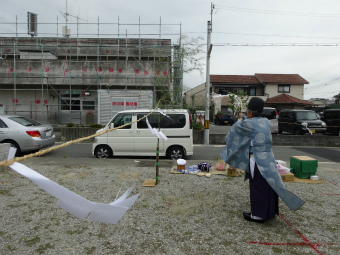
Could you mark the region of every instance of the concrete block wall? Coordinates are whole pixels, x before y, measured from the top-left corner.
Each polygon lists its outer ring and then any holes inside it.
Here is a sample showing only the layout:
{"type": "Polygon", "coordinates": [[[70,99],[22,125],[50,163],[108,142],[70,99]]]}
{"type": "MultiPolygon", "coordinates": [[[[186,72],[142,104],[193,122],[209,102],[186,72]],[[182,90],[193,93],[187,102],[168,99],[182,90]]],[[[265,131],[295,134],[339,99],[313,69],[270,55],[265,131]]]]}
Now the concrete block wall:
{"type": "MultiPolygon", "coordinates": [[[[91,135],[95,134],[98,129],[99,128],[75,128],[69,127],[71,128],[61,128],[60,131],[61,131],[60,140],[63,142],[74,140],[79,139],[77,138],[87,137],[91,135]]],[[[90,143],[94,141],[94,138],[89,139],[82,142],[86,143],[90,143]]],[[[60,137],[56,135],[56,137],[57,137],[59,138],[60,137]]]]}
{"type": "Polygon", "coordinates": [[[0,162],[6,159],[7,159],[7,158],[10,148],[11,145],[8,143],[0,143],[0,162]]]}
{"type": "MultiPolygon", "coordinates": [[[[340,136],[320,135],[316,135],[312,136],[308,135],[303,135],[299,136],[293,135],[273,135],[273,146],[304,146],[327,147],[340,147],[340,136]]],[[[63,142],[77,139],[78,138],[85,137],[94,134],[99,129],[93,128],[55,128],[56,141],[60,142],[61,141],[63,142]]],[[[225,134],[209,134],[209,145],[225,145],[225,134]]],[[[204,144],[204,131],[194,130],[193,133],[193,138],[194,144],[204,144]]],[[[84,141],[84,143],[88,142],[93,143],[94,139],[84,141]]]]}

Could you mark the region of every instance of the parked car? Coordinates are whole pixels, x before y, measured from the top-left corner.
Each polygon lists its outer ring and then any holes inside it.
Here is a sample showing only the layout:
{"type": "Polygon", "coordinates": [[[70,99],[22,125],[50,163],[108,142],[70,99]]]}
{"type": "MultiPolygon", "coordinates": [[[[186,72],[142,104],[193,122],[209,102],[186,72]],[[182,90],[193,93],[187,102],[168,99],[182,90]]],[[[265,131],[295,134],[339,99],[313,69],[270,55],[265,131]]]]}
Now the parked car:
{"type": "Polygon", "coordinates": [[[281,110],[278,121],[278,132],[281,133],[284,131],[298,135],[302,135],[306,133],[325,133],[326,129],[326,123],[319,119],[318,115],[314,111],[308,110],[281,110]]]}
{"type": "Polygon", "coordinates": [[[24,152],[31,152],[40,150],[40,149],[54,145],[55,141],[55,137],[53,127],[49,125],[45,125],[41,123],[34,120],[28,118],[15,115],[0,115],[0,143],[10,143],[12,147],[17,148],[17,156],[24,152]]]}
{"type": "Polygon", "coordinates": [[[270,123],[271,133],[275,133],[274,134],[278,133],[278,114],[276,108],[266,107],[265,106],[262,113],[262,117],[264,117],[268,119],[270,123]]]}
{"type": "Polygon", "coordinates": [[[333,134],[340,136],[340,109],[325,109],[324,112],[322,119],[326,124],[327,125],[326,129],[326,133],[333,134]]]}
{"type": "Polygon", "coordinates": [[[233,125],[234,123],[234,117],[232,113],[230,112],[223,112],[215,115],[215,117],[214,121],[215,125],[233,125]]]}
{"type": "Polygon", "coordinates": [[[168,139],[159,139],[159,156],[166,156],[172,159],[178,159],[193,155],[193,136],[192,121],[190,113],[184,109],[168,109],[163,111],[167,116],[160,115],[162,114],[156,111],[149,115],[146,123],[146,118],[142,119],[145,115],[149,114],[151,110],[143,109],[129,110],[118,112],[107,124],[104,128],[97,131],[98,133],[133,122],[133,123],[122,128],[110,131],[106,133],[96,137],[92,146],[92,153],[98,158],[109,158],[113,156],[156,156],[157,136],[150,131],[147,123],[149,123],[151,127],[161,131],[168,139]],[[137,122],[140,118],[141,120],[137,122]]]}

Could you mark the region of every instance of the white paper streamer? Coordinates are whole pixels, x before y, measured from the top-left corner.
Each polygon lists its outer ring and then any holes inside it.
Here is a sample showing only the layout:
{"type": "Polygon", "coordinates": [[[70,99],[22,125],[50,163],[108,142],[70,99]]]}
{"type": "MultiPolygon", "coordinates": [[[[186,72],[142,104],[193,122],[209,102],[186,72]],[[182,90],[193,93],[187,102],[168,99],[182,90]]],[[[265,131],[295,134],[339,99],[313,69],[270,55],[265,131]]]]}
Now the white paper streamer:
{"type": "Polygon", "coordinates": [[[167,140],[168,139],[165,134],[161,131],[160,130],[159,135],[165,140],[167,140]]]}
{"type": "Polygon", "coordinates": [[[159,138],[161,138],[161,136],[158,131],[154,128],[153,129],[153,133],[159,138]]]}
{"type": "MultiPolygon", "coordinates": [[[[132,206],[140,194],[134,196],[127,198],[134,187],[131,187],[120,197],[113,202],[109,204],[97,203],[90,201],[79,195],[63,187],[40,174],[24,165],[16,162],[9,166],[15,171],[27,178],[53,196],[59,199],[57,205],[61,208],[75,216],[81,219],[85,219],[87,216],[89,220],[114,224],[117,224],[126,211],[132,206]]],[[[14,157],[16,149],[11,147],[8,157],[8,161],[14,157]]]]}
{"type": "Polygon", "coordinates": [[[146,118],[146,122],[148,127],[152,133],[153,134],[155,134],[152,127],[151,126],[149,122],[147,116],[146,118]]]}
{"type": "Polygon", "coordinates": [[[157,129],[151,127],[150,123],[149,122],[147,116],[146,118],[146,122],[149,129],[152,133],[153,134],[154,134],[159,138],[164,138],[162,139],[166,140],[168,139],[162,131],[158,131],[157,129]]]}
{"type": "Polygon", "coordinates": [[[167,115],[163,112],[164,111],[159,108],[156,109],[163,115],[167,115]]]}
{"type": "Polygon", "coordinates": [[[163,115],[169,118],[170,120],[171,118],[170,117],[163,112],[164,111],[159,108],[156,109],[163,115]]]}

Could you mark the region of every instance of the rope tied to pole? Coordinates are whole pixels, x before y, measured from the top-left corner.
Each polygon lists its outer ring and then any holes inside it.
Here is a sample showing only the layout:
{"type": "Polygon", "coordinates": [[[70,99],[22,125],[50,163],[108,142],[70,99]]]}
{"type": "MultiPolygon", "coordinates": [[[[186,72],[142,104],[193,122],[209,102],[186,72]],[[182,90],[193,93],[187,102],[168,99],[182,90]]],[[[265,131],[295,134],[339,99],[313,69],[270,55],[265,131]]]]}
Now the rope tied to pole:
{"type": "Polygon", "coordinates": [[[9,161],[6,160],[6,159],[1,162],[0,163],[0,167],[6,167],[14,163],[14,162],[18,162],[35,157],[41,156],[47,153],[61,148],[66,147],[72,144],[81,142],[104,134],[114,130],[120,129],[124,127],[132,124],[136,122],[138,122],[147,117],[157,110],[160,101],[159,101],[154,109],[150,111],[150,113],[146,115],[141,118],[131,122],[118,127],[113,128],[85,137],[79,138],[75,140],[69,141],[62,144],[45,149],[31,154],[20,157],[17,157],[9,161]]]}

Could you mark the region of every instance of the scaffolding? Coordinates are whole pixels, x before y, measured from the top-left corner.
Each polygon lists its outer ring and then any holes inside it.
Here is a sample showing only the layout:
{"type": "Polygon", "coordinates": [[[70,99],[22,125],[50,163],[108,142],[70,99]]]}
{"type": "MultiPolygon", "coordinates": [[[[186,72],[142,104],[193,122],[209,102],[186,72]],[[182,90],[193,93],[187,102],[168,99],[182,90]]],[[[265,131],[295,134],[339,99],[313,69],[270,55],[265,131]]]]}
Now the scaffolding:
{"type": "Polygon", "coordinates": [[[77,16],[77,23],[59,23],[58,18],[56,23],[38,23],[35,32],[39,26],[39,38],[29,28],[28,35],[24,28],[31,27],[35,24],[19,23],[16,18],[16,23],[1,23],[2,27],[9,27],[8,31],[15,27],[15,33],[0,33],[0,103],[4,107],[3,111],[8,114],[20,114],[45,123],[56,124],[63,124],[67,119],[61,120],[61,114],[66,112],[69,117],[70,122],[81,124],[89,124],[94,121],[98,108],[97,91],[105,89],[119,91],[136,90],[149,90],[153,92],[154,100],[158,99],[165,90],[169,91],[177,106],[181,106],[182,101],[183,83],[182,63],[181,58],[181,24],[162,24],[161,20],[156,24],[142,24],[139,17],[139,22],[135,24],[124,24],[119,21],[115,23],[100,23],[99,16],[97,23],[80,23],[77,16]],[[88,33],[80,33],[80,26],[87,28],[88,33]],[[173,31],[173,27],[178,28],[179,33],[167,32],[169,28],[173,31]],[[59,33],[59,26],[63,26],[63,34],[59,33]],[[76,34],[71,33],[76,26],[76,34]],[[92,119],[88,118],[88,113],[92,114],[92,119]],[[149,30],[142,34],[141,30],[149,30]],[[130,34],[127,28],[132,31],[130,34]]]}

